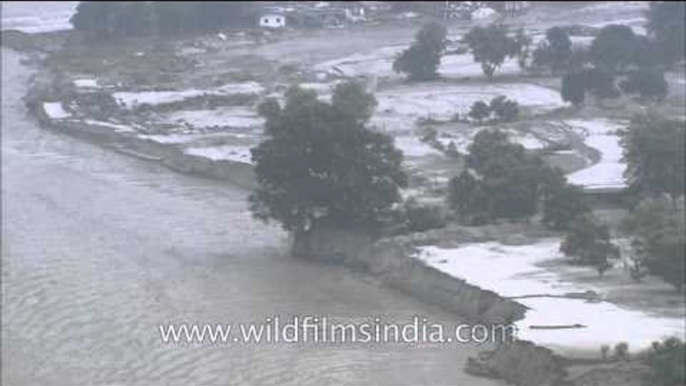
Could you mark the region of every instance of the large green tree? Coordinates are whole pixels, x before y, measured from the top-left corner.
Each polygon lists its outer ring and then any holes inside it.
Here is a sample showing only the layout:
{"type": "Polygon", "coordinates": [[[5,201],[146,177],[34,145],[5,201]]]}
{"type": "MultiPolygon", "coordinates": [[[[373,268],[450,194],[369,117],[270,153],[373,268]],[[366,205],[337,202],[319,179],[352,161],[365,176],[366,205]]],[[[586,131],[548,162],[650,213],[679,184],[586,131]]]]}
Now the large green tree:
{"type": "Polygon", "coordinates": [[[475,136],[473,141],[468,148],[468,154],[466,158],[467,166],[479,171],[490,161],[497,158],[501,155],[509,153],[517,153],[516,157],[524,157],[524,148],[513,144],[509,140],[507,133],[499,130],[481,130],[475,136]]]}
{"type": "Polygon", "coordinates": [[[547,165],[539,155],[527,153],[523,146],[510,142],[506,133],[498,130],[481,130],[475,137],[466,154],[466,170],[449,181],[448,203],[460,216],[463,221],[474,223],[482,223],[502,219],[512,220],[529,219],[537,213],[541,203],[543,207],[543,224],[550,228],[561,230],[566,229],[573,219],[588,211],[581,189],[568,184],[562,172],[547,165]]]}
{"type": "Polygon", "coordinates": [[[297,233],[306,231],[317,225],[375,227],[395,203],[401,200],[399,189],[407,185],[407,178],[401,167],[402,152],[395,148],[392,138],[386,135],[367,128],[357,115],[349,113],[349,106],[334,105],[318,100],[316,93],[293,87],[287,93],[284,107],[266,109],[265,140],[252,150],[252,154],[258,186],[250,198],[252,212],[258,218],[266,221],[275,220],[288,230],[297,233]]]}
{"type": "Polygon", "coordinates": [[[527,154],[522,145],[511,143],[504,132],[497,130],[482,130],[476,135],[466,158],[466,165],[472,171],[463,173],[451,181],[449,194],[451,206],[459,212],[475,218],[478,213],[478,218],[488,221],[499,219],[528,219],[536,213],[545,165],[539,157],[527,154]]]}
{"type": "Polygon", "coordinates": [[[447,32],[445,28],[442,24],[435,22],[431,22],[424,25],[420,31],[415,36],[415,40],[411,46],[400,54],[393,62],[393,70],[397,73],[403,73],[407,74],[410,80],[417,81],[431,80],[438,77],[438,68],[446,47],[446,38],[447,32]]]}
{"type": "Polygon", "coordinates": [[[337,86],[334,90],[332,97],[332,104],[337,108],[343,110],[343,113],[354,118],[359,122],[365,122],[370,119],[377,105],[377,101],[373,95],[365,91],[364,87],[361,83],[354,81],[348,81],[337,86]]]}
{"type": "Polygon", "coordinates": [[[534,67],[546,67],[550,68],[554,75],[568,67],[572,56],[572,43],[566,31],[560,27],[551,27],[546,32],[546,40],[534,52],[534,67]]]}
{"type": "Polygon", "coordinates": [[[564,238],[560,246],[560,251],[566,255],[574,258],[574,262],[578,264],[595,266],[600,276],[610,267],[609,258],[613,258],[619,257],[619,249],[610,240],[609,226],[601,223],[590,213],[580,216],[570,223],[564,238]]]}
{"type": "Polygon", "coordinates": [[[590,48],[590,52],[591,58],[596,67],[601,67],[611,72],[622,71],[635,62],[635,53],[639,48],[636,36],[629,26],[613,24],[603,27],[594,39],[590,48]]]}
{"type": "Polygon", "coordinates": [[[492,77],[496,71],[503,63],[507,57],[515,57],[520,53],[520,45],[515,38],[508,36],[507,30],[504,26],[492,24],[486,27],[477,26],[472,28],[465,36],[464,40],[471,50],[475,62],[481,63],[483,73],[489,77],[492,77]]]}
{"type": "MultiPolygon", "coordinates": [[[[518,151],[508,151],[487,162],[480,170],[480,174],[483,176],[482,185],[483,196],[488,199],[488,210],[493,220],[501,218],[510,220],[529,219],[536,213],[541,181],[541,164],[533,157],[527,155],[521,156],[522,152],[518,151]]],[[[517,144],[512,144],[512,148],[522,146],[517,144]]]]}

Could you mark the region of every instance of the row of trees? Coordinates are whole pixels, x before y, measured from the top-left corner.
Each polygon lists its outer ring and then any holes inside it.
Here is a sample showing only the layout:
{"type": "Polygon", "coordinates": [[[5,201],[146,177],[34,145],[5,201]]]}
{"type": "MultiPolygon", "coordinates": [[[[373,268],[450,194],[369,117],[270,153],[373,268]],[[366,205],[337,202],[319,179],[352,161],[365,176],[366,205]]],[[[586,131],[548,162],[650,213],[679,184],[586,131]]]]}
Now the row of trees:
{"type": "MultiPolygon", "coordinates": [[[[573,55],[571,40],[569,39],[567,29],[555,27],[547,31],[546,39],[533,53],[534,67],[548,67],[554,72],[564,70],[577,59],[586,60],[582,57],[590,53],[594,63],[608,66],[611,70],[634,62],[643,63],[651,62],[660,64],[669,65],[684,59],[686,50],[686,2],[657,1],[651,3],[646,15],[649,37],[635,36],[628,27],[616,25],[602,30],[589,53],[579,52],[579,55],[573,55]]],[[[532,40],[521,29],[511,38],[504,27],[494,25],[486,27],[475,27],[464,38],[472,51],[475,61],[481,63],[485,74],[491,76],[507,57],[517,57],[523,68],[529,55],[529,46],[532,40]]]]}
{"type": "MultiPolygon", "coordinates": [[[[562,80],[562,99],[577,105],[584,103],[587,92],[599,99],[615,98],[621,95],[620,90],[626,94],[636,94],[645,99],[661,99],[666,95],[668,88],[662,67],[667,64],[668,57],[661,57],[656,43],[645,37],[635,35],[629,27],[620,25],[609,25],[602,29],[588,50],[569,51],[555,56],[560,60],[558,68],[566,69],[567,73],[562,80]],[[617,77],[622,78],[617,89],[617,77]]],[[[554,35],[564,37],[564,31],[554,35]]]]}
{"type": "MultiPolygon", "coordinates": [[[[513,38],[509,36],[505,26],[492,24],[486,27],[476,26],[466,34],[463,40],[469,46],[475,61],[481,64],[482,71],[491,78],[508,57],[517,57],[523,67],[528,55],[528,47],[531,41],[521,28],[513,38]]],[[[442,56],[445,52],[446,42],[446,28],[440,24],[435,22],[430,22],[422,27],[416,36],[413,44],[396,58],[393,64],[394,72],[407,74],[409,79],[415,81],[431,80],[438,77],[438,69],[442,56]]]]}
{"type": "MultiPolygon", "coordinates": [[[[560,27],[552,27],[546,31],[546,37],[533,52],[533,60],[531,66],[533,70],[548,69],[554,74],[570,71],[577,71],[588,65],[613,73],[622,73],[631,68],[653,68],[663,66],[670,66],[684,58],[686,41],[685,34],[686,6],[684,2],[652,2],[647,13],[649,36],[636,35],[631,28],[625,25],[608,25],[601,29],[588,49],[574,49],[567,29],[560,27]]],[[[505,55],[517,52],[524,53],[528,52],[527,45],[532,41],[522,36],[521,29],[514,38],[509,38],[509,45],[492,45],[487,47],[490,55],[499,60],[505,55]]],[[[490,40],[506,41],[505,30],[492,27],[488,27],[489,34],[497,37],[490,40]]],[[[466,39],[472,50],[484,50],[478,44],[481,39],[466,39]]],[[[482,53],[474,52],[475,61],[479,61],[479,56],[486,56],[482,53]]],[[[472,31],[477,32],[478,28],[472,31]]]]}
{"type": "Polygon", "coordinates": [[[588,93],[600,99],[615,98],[621,95],[620,91],[629,95],[636,94],[642,98],[660,100],[667,94],[668,86],[664,76],[664,68],[684,59],[686,7],[685,2],[652,2],[647,13],[649,36],[636,35],[630,27],[622,25],[609,25],[601,29],[593,41],[589,49],[572,50],[571,41],[564,30],[558,27],[547,30],[546,39],[534,53],[533,68],[549,68],[554,74],[563,71],[567,72],[562,81],[562,99],[579,106],[583,103],[588,93]],[[617,76],[622,78],[617,89],[616,80],[617,76]]]}
{"type": "MultiPolygon", "coordinates": [[[[441,23],[431,22],[424,25],[416,35],[415,40],[410,47],[400,53],[393,63],[393,70],[397,73],[405,73],[411,81],[424,81],[438,78],[438,68],[445,52],[447,31],[441,23]]],[[[514,38],[508,36],[506,27],[498,25],[491,25],[487,27],[476,26],[464,37],[464,41],[469,45],[475,61],[480,63],[484,73],[491,78],[507,57],[517,57],[524,61],[527,54],[526,48],[530,41],[521,28],[514,38]]]]}
{"type": "MultiPolygon", "coordinates": [[[[664,76],[664,68],[684,59],[686,41],[684,24],[686,2],[652,2],[647,13],[649,36],[636,35],[630,27],[623,25],[609,25],[601,29],[588,49],[574,49],[567,28],[553,27],[546,31],[546,37],[530,55],[531,39],[520,28],[512,37],[502,25],[476,26],[465,35],[463,40],[469,47],[475,62],[480,63],[484,74],[491,78],[507,58],[517,58],[520,66],[533,71],[549,70],[553,75],[566,74],[562,81],[562,99],[578,106],[584,102],[588,94],[600,99],[617,98],[622,92],[628,95],[635,94],[645,99],[661,99],[666,95],[668,86],[664,76]],[[530,56],[534,57],[529,67],[528,60],[530,56]],[[622,78],[617,86],[617,76],[622,78]]],[[[438,23],[429,23],[420,30],[414,43],[397,57],[393,65],[394,71],[407,74],[410,80],[418,81],[435,79],[446,44],[446,29],[438,23]]]]}
{"type": "Polygon", "coordinates": [[[75,30],[94,40],[98,40],[158,34],[177,34],[212,31],[221,28],[250,26],[253,22],[250,13],[254,6],[254,3],[239,1],[220,1],[216,2],[208,1],[193,2],[141,1],[115,2],[108,1],[82,1],[77,7],[76,12],[72,17],[71,22],[75,30]]]}

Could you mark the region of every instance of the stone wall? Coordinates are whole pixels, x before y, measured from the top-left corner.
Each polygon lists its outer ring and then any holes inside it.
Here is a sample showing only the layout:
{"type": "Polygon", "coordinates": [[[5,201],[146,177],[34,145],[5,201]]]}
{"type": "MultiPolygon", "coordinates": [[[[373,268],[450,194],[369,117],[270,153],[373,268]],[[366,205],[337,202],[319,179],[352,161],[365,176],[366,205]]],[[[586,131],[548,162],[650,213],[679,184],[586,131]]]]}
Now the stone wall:
{"type": "Polygon", "coordinates": [[[375,242],[373,233],[356,230],[339,230],[323,229],[296,236],[293,251],[294,256],[316,259],[331,263],[340,263],[356,269],[361,269],[370,274],[379,278],[386,284],[425,302],[438,305],[468,319],[484,323],[510,323],[522,318],[526,310],[524,306],[511,300],[503,298],[491,291],[485,290],[442,272],[412,257],[414,250],[409,239],[402,237],[384,239],[375,242]]]}

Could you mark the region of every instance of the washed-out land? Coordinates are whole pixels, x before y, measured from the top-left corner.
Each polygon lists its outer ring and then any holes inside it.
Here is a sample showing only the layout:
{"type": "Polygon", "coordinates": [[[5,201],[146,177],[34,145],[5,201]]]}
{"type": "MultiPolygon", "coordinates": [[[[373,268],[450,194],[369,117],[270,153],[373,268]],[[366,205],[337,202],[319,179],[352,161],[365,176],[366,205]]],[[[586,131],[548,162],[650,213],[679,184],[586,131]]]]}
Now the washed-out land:
{"type": "MultiPolygon", "coordinates": [[[[402,194],[424,202],[442,203],[449,179],[459,173],[463,166],[444,150],[452,143],[463,154],[479,131],[496,127],[508,133],[512,140],[564,170],[569,182],[582,186],[587,193],[625,190],[623,155],[616,130],[626,126],[637,111],[654,111],[668,117],[685,118],[686,78],[683,68],[667,74],[669,94],[663,102],[645,102],[626,97],[576,108],[561,100],[559,76],[526,74],[512,58],[507,60],[492,79],[487,79],[469,53],[447,52],[439,66],[440,80],[412,84],[391,69],[394,56],[409,45],[421,22],[418,18],[406,18],[377,24],[371,23],[324,30],[233,31],[185,38],[133,38],[101,45],[88,45],[70,32],[62,32],[58,44],[46,43],[42,52],[28,54],[38,69],[31,81],[28,102],[46,125],[67,131],[72,127],[86,127],[110,137],[117,150],[126,150],[127,143],[140,140],[208,163],[250,168],[252,147],[261,142],[264,119],[257,114],[256,105],[267,97],[284,98],[284,93],[292,84],[317,91],[320,98],[330,98],[333,86],[348,79],[360,80],[379,102],[370,123],[377,129],[392,135],[405,157],[403,166],[410,175],[410,185],[402,194]],[[514,122],[479,125],[455,118],[466,114],[473,103],[502,95],[519,103],[522,115],[514,122]],[[423,140],[429,131],[435,131],[440,147],[423,140]]],[[[521,338],[570,359],[598,359],[601,346],[627,342],[632,352],[648,348],[654,340],[685,334],[686,305],[683,296],[657,277],[648,277],[638,285],[627,275],[626,260],[617,261],[601,280],[593,269],[567,265],[559,248],[563,236],[555,232],[532,230],[533,224],[498,224],[470,230],[459,228],[411,239],[412,257],[420,263],[527,307],[524,317],[516,322],[521,338]]],[[[594,2],[559,12],[551,5],[542,4],[525,13],[503,21],[513,27],[523,26],[535,41],[542,39],[547,27],[570,23],[599,27],[610,24],[627,24],[638,34],[645,34],[645,2],[594,2]]],[[[448,38],[455,42],[478,22],[448,22],[448,38]]],[[[616,223],[627,213],[621,208],[598,207],[598,215],[616,223]]],[[[162,150],[149,155],[139,146],[128,154],[155,161],[162,150]]],[[[623,235],[614,235],[628,256],[631,247],[623,235]]],[[[587,36],[571,36],[575,45],[591,44],[587,36]]]]}

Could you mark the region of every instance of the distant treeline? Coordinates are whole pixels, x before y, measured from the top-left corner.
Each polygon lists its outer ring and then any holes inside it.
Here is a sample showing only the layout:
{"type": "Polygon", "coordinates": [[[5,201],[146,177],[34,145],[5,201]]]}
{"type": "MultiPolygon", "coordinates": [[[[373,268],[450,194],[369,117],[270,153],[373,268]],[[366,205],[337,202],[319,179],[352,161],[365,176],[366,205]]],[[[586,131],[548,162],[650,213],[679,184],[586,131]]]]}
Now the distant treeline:
{"type": "Polygon", "coordinates": [[[78,5],[77,10],[71,20],[75,29],[94,39],[105,39],[162,34],[178,34],[213,31],[222,28],[251,26],[254,22],[252,15],[255,4],[250,2],[236,1],[179,2],[163,1],[130,1],[124,2],[102,1],[83,1],[78,5]]]}

